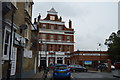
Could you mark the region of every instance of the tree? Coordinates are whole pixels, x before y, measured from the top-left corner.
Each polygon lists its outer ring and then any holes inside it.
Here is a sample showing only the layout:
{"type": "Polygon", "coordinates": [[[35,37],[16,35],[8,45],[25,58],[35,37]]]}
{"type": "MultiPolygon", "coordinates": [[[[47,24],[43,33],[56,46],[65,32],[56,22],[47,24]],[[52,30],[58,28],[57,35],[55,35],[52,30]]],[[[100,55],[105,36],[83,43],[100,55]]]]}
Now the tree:
{"type": "Polygon", "coordinates": [[[108,50],[109,54],[108,54],[110,58],[112,61],[113,62],[115,62],[120,61],[120,39],[119,34],[117,34],[113,32],[109,37],[110,38],[106,39],[105,44],[106,45],[108,46],[108,50]]]}

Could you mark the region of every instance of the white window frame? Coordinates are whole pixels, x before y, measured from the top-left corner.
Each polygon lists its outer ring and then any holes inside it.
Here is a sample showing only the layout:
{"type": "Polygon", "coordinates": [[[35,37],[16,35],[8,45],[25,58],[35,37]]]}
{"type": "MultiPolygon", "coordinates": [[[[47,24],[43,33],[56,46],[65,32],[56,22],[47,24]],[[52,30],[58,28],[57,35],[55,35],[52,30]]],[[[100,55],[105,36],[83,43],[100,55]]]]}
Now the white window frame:
{"type": "Polygon", "coordinates": [[[69,53],[70,49],[70,46],[67,46],[67,50],[69,53]]]}
{"type": "MultiPolygon", "coordinates": [[[[10,51],[10,38],[11,38],[11,31],[9,29],[5,28],[5,32],[4,32],[4,42],[3,42],[3,60],[9,60],[9,51],[10,51]],[[10,35],[9,35],[9,42],[8,42],[8,47],[7,50],[8,50],[6,55],[4,54],[4,50],[5,50],[5,39],[6,39],[6,32],[8,31],[10,33],[10,35]]],[[[12,37],[12,44],[11,44],[11,49],[12,49],[12,46],[13,46],[13,37],[12,37]]],[[[11,53],[12,53],[12,50],[11,50],[11,53]]],[[[11,55],[13,55],[11,54],[11,55]]]]}
{"type": "Polygon", "coordinates": [[[62,45],[58,45],[58,51],[62,51],[62,45]]]}
{"type": "Polygon", "coordinates": [[[62,26],[58,26],[58,30],[62,30],[64,28],[62,26]]]}
{"type": "Polygon", "coordinates": [[[54,35],[50,35],[50,40],[54,41],[54,35]]]}
{"type": "Polygon", "coordinates": [[[50,25],[50,29],[53,30],[54,30],[54,25],[50,25]]]}
{"type": "Polygon", "coordinates": [[[70,41],[70,36],[67,36],[67,41],[70,41]]]}
{"type": "Polygon", "coordinates": [[[46,29],[46,24],[42,24],[42,29],[46,29]]]}
{"type": "Polygon", "coordinates": [[[62,39],[62,35],[58,35],[58,41],[61,41],[62,39]]]}
{"type": "Polygon", "coordinates": [[[41,34],[41,39],[44,40],[46,39],[46,34],[41,34]]]}
{"type": "Polygon", "coordinates": [[[50,16],[50,20],[55,20],[55,16],[50,16]]]}
{"type": "Polygon", "coordinates": [[[50,45],[50,51],[53,51],[54,47],[53,45],[50,45]]]}

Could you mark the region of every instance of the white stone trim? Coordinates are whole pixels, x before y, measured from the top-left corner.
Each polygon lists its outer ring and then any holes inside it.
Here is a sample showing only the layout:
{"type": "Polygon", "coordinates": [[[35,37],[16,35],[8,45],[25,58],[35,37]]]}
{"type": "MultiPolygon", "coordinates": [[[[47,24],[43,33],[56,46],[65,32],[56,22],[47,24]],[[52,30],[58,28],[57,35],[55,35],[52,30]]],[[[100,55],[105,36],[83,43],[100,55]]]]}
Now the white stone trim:
{"type": "Polygon", "coordinates": [[[72,54],[72,56],[75,55],[79,56],[77,55],[84,56],[108,56],[108,54],[101,54],[95,53],[91,54],[93,53],[81,54],[77,53],[76,54],[72,54]]]}
{"type": "MultiPolygon", "coordinates": [[[[49,44],[55,44],[68,45],[74,45],[74,42],[66,42],[58,41],[54,42],[48,41],[50,42],[43,42],[44,45],[44,43],[49,44]]],[[[38,42],[41,43],[41,41],[38,42]]]]}
{"type": "Polygon", "coordinates": [[[52,24],[65,25],[64,23],[66,22],[61,22],[48,20],[41,20],[38,22],[43,23],[47,23],[52,24]]]}
{"type": "Polygon", "coordinates": [[[57,30],[45,29],[40,28],[39,31],[39,33],[47,33],[58,34],[71,35],[75,35],[73,34],[68,34],[64,32],[73,32],[74,34],[74,31],[69,31],[61,30],[57,30]]]}

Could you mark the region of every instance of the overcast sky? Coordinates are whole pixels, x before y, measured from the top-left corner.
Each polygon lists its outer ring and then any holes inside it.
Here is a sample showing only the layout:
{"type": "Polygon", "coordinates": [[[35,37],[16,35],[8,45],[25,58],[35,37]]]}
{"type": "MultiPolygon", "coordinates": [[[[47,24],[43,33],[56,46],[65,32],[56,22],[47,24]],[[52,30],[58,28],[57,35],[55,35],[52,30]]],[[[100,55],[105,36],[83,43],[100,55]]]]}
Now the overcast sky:
{"type": "Polygon", "coordinates": [[[68,23],[69,19],[71,19],[73,23],[73,27],[75,31],[75,39],[74,37],[75,43],[75,52],[77,49],[81,50],[85,50],[85,51],[89,50],[96,51],[98,47],[99,50],[98,43],[102,43],[101,50],[107,50],[107,46],[104,45],[105,39],[109,37],[109,36],[112,32],[116,32],[118,29],[118,3],[116,2],[34,2],[33,11],[33,19],[38,16],[39,12],[41,15],[41,17],[42,19],[46,17],[47,13],[52,7],[58,12],[58,16],[62,16],[62,20],[66,22],[65,23],[66,27],[68,27],[68,23]]]}

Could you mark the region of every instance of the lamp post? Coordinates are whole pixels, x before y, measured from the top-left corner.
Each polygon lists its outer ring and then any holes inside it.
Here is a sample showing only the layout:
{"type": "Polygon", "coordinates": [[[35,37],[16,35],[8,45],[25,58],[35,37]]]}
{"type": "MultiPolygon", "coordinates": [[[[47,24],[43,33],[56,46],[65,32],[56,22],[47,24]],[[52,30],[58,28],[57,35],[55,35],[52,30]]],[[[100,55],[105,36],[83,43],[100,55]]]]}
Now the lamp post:
{"type": "MultiPolygon", "coordinates": [[[[98,43],[98,45],[100,48],[100,66],[101,64],[101,43],[98,43]]],[[[102,67],[101,65],[100,71],[102,72],[102,67]]]]}

